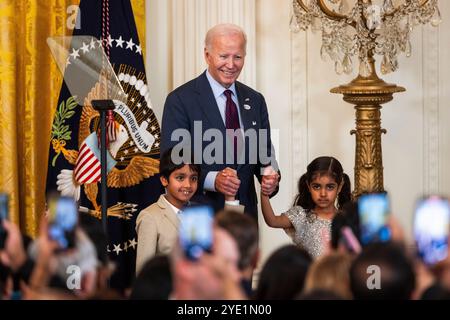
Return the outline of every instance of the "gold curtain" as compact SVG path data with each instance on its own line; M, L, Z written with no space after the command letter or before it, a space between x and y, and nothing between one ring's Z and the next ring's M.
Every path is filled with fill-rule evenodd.
M67 13L69 6L79 4L79 0L1 0L0 6L0 77L0 192L7 192L10 196L10 219L21 226L22 231L32 236L36 235L38 222L45 205L45 188L50 135L50 131L62 81L62 76L53 60L46 42L47 37L58 35L69 35L73 32L68 26L68 20L72 16L72 12ZM145 0L132 0L133 9L138 13L136 21L141 43L145 43Z
M142 55L144 59L144 66L145 64L145 46L146 42L145 35L146 35L145 30L145 0L131 0L131 1L133 12L134 17L137 29L139 39L142 49Z

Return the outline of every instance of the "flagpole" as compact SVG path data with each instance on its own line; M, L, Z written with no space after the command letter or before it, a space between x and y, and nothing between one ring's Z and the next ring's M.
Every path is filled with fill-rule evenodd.
M109 111L114 109L114 104L112 100L92 100L92 105L95 110L99 111L100 115L100 133L101 137L100 141L101 161L101 204L102 224L104 232L106 237L108 237L107 226L107 161L106 134L107 134L106 127L106 113Z

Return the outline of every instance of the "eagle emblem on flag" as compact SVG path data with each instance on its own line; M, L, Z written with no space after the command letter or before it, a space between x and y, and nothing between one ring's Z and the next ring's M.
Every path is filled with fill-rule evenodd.
M126 75L119 66L119 74L118 78L121 82L127 95L127 105L116 102L119 111L124 108L136 118L131 125L127 119L127 114L122 118L115 113L113 131L107 133L110 138L107 155L108 159L107 164L108 172L107 181L108 187L113 188L129 187L138 184L145 179L159 172L159 160L146 156L139 146L125 128L141 122L139 126L141 140L147 142L144 146L144 151L151 150L152 146L159 148L159 126L153 112L147 111L148 89L146 84L135 76L129 66ZM100 147L97 133L100 113L93 108L90 102L100 96L101 84L100 78L99 81L86 98L80 118L78 136L79 150L64 150L63 154L67 161L75 166L72 170L63 168L57 178L57 189L62 195L71 196L79 201L80 195L80 188L82 184L87 197L95 209L88 212L100 219L101 209L97 201L98 189L97 184L100 180ZM112 210L108 210L108 215L113 215L121 218L128 219L130 209L134 206L122 204L124 210L120 210L115 206ZM149 127L149 123L157 123L154 125Z

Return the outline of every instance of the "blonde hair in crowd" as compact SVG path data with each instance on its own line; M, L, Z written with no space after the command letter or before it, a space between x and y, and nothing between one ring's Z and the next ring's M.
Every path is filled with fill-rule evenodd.
M352 295L350 285L349 271L353 258L347 254L335 252L319 258L309 268L306 278L304 291L306 294L316 290L324 290L336 294L344 299L352 299Z

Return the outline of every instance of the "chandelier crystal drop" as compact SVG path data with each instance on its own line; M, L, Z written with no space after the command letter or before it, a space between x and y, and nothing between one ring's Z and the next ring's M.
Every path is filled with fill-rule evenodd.
M327 56L334 62L336 72L350 74L353 70L353 61L352 57L356 56L359 63L359 75L365 77L376 70L371 70L370 60L375 54L382 57L380 69L383 74L393 72L398 69L398 55L403 52L408 58L411 54L410 36L414 27L428 23L435 27L439 25L442 19L438 6L438 0L294 0L290 28L292 32L306 31L309 27L315 32L321 32L322 38L322 46L320 52L323 59Z

